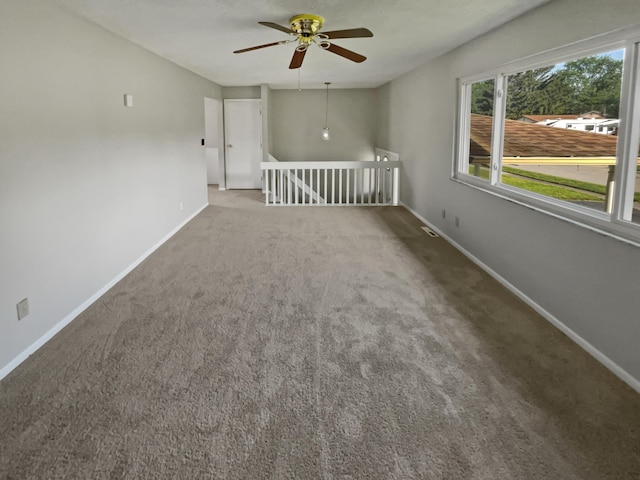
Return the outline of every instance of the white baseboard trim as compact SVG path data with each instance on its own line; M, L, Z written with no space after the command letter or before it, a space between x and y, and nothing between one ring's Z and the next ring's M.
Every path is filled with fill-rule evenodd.
M1 369L0 370L0 381L18 366L85 310L134 269L156 250L167 241L208 206L208 204L204 204L185 220L170 232L124 270L94 294L66 316L53 327Z
M533 309L544 318L561 331L601 363L613 373L639 393L640 393L640 381L630 374L582 337L563 323L553 315L534 301L524 293L448 236L429 222L417 212L407 205L400 201L400 205L404 207L418 219L434 231L492 277Z

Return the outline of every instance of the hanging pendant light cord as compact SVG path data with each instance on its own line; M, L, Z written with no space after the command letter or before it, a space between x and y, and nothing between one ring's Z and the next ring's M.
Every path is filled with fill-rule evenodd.
M325 122L325 128L328 128L328 87L329 89L330 82L325 82L326 88L326 103Z

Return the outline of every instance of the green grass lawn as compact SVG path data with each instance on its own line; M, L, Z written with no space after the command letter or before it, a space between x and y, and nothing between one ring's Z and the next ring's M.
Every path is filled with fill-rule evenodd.
M598 201L602 202L603 198L591 194L554 185L550 185L509 175L502 175L502 183L561 200L574 201Z
M529 191L561 200L574 201L603 201L602 198L585 192L581 192L570 188L564 188L562 183L556 182L552 182L557 184L551 185L539 182L534 180L543 180L535 177L530 180L510 175L508 173L522 172L526 174L532 173L509 167L503 167L503 172L507 174L502 176L502 183ZM479 173L481 178L489 179L489 171L487 167L482 166ZM569 180L559 177L553 177L562 180ZM469 173L473 174L472 168ZM532 175L539 175L536 172Z
M532 172L511 167L503 166L503 172L510 173L536 180L574 188L589 192L605 195L606 190L606 186L581 181L534 172ZM633 201L640 202L640 192L635 192Z

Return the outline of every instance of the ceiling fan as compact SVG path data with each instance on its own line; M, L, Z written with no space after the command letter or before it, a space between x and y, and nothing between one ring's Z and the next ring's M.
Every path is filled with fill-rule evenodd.
M242 53L268 47L295 42L297 43L289 68L296 69L301 67L308 48L311 44L315 44L323 49L358 63L363 62L367 58L357 53L339 46L330 41L334 39L372 37L373 33L365 28L359 28L331 31L323 33L319 33L324 23L324 18L320 16L311 14L300 14L292 17L289 21L290 27L288 28L272 22L258 22L259 24L279 30L296 38L247 48L235 51L232 53Z

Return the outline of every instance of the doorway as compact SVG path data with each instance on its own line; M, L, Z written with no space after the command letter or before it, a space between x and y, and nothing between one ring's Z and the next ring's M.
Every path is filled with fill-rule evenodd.
M225 158L226 189L260 189L262 185L262 176L260 168L262 157L262 133L261 100L257 99L225 99L224 105Z

